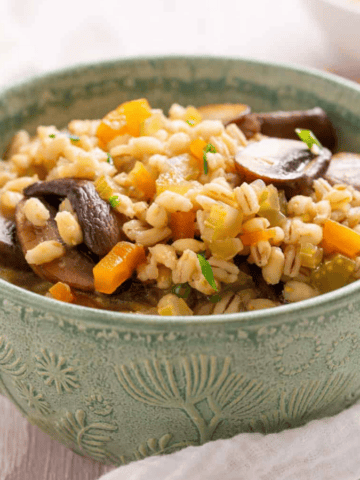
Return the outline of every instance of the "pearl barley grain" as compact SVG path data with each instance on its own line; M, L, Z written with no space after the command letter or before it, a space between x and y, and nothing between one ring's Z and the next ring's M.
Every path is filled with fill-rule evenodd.
M83 234L80 226L75 216L71 213L67 211L61 211L55 216L55 220L59 231L60 236L65 243L70 246L74 246L78 245L83 242Z
M26 261L30 264L39 265L50 262L64 255L66 251L63 245L56 241L46 241L41 243L32 249L27 252L25 256Z
M24 207L24 213L28 221L32 223L35 226L41 227L45 226L50 217L50 212L40 200L36 198L30 198L25 202Z

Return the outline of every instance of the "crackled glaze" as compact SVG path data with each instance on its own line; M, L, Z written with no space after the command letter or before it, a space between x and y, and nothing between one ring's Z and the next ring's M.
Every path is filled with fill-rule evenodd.
M297 304L259 312L197 318L168 318L114 313L71 306L24 291L0 281L0 389L32 423L76 452L105 463L123 464L152 455L172 452L189 445L197 445L210 440L228 437L240 432L273 432L298 426L312 419L337 413L360 398L360 285L354 284L339 291ZM329 113L339 132L340 144L351 150L360 151L360 88L326 75L299 69L230 59L171 58L167 59L138 59L73 69L32 81L0 94L0 149L4 148L13 133L20 128L29 128L32 133L37 124L56 123L59 128L72 118L97 118L124 100L146 96L154 107L168 107L175 101L181 104L239 102L251 104L254 110L263 110L322 107Z

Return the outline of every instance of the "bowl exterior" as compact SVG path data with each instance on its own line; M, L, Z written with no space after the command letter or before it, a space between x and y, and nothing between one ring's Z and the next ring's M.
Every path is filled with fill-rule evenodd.
M105 463L122 464L151 455L171 452L188 445L195 445L249 431L272 432L300 425L307 421L336 413L350 405L360 396L360 289L353 285L338 292L291 306L246 314L180 319L117 314L72 306L41 297L0 281L0 389L31 422L78 453ZM355 84L302 69L247 61L201 58L170 58L166 59L142 59L75 69L38 79L4 92L0 97L0 128L2 148L18 128L34 128L38 124L55 123L60 127L73 118L97 118L125 99L147 96L154 107L168 107L172 102L199 104L235 101L252 104L254 110L309 108L320 105L328 112L340 133L340 144L360 151L360 89Z
M349 299L289 315L280 314L272 318L264 318L261 324L235 322L214 324L209 328L189 323L185 326L166 324L133 325L119 322L111 327L72 318L0 295L0 389L31 422L78 453L102 462L121 465L147 456L171 452L188 445L198 445L211 440L230 437L240 432L274 432L339 412L354 402L360 395L360 304Z

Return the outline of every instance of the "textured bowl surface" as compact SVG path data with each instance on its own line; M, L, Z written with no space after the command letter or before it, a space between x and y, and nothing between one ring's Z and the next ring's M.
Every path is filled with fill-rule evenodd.
M64 304L36 295L0 281L0 389L30 421L77 452L106 463L122 464L151 455L162 453L247 431L271 432L300 425L309 420L336 413L350 405L360 396L360 286L359 282L329 294L299 303L269 310L220 316L172 318L113 313ZM360 151L360 89L357 85L334 76L295 67L217 58L155 58L131 60L81 67L38 78L0 93L0 152L18 128L27 128L33 133L37 124L56 124L59 128L72 118L98 118L125 100L146 95L153 107L167 108L175 101L183 105L228 102L249 103L254 111L322 107L328 112L339 132L340 146L350 151Z

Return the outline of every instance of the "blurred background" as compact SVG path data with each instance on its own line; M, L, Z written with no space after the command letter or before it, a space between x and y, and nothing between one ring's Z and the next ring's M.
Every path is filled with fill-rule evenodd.
M43 72L80 63L134 56L170 54L205 54L255 58L281 62L290 62L334 71L350 76L357 76L357 69L343 59L334 46L329 45L326 35L309 8L319 0L206 0L154 0L143 2L136 1L103 0L96 2L78 2L74 0L64 0L57 2L50 0L0 0L0 86Z

